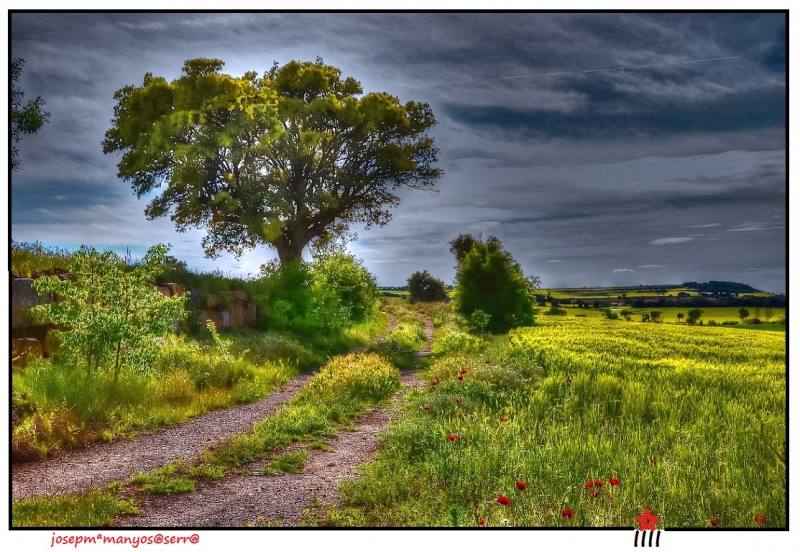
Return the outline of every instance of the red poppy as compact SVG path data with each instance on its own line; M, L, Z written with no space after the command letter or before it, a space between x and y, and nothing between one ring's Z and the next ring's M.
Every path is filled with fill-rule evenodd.
M461 381L463 381L463 377L464 376L460 375L456 377L458 378L457 379Z
M455 399L457 403L461 403L461 399L459 398L457 398Z
M482 526L486 525L485 524L485 523L484 519L479 519L478 524Z
M562 511L562 517L567 518L572 518L573 514L572 510L569 508L564 508Z
M718 524L718 520L716 519L711 519L710 522L712 526L717 526Z
M451 442L455 442L457 441L457 437L453 434L449 434L448 437L448 438Z
M488 359L486 359L485 362L485 364L490 364L490 360Z
M439 380L438 379L434 379L436 380L433 380L432 385L435 386L439 384Z
M501 422L506 422L507 420L507 418L501 416L500 419Z
M653 458L651 458L650 461L651 464L655 466L657 466L657 460Z
M522 491L526 490L527 486L525 482L521 481L517 481L516 483L516 487L521 491Z
M590 488L592 488L594 486L594 482L592 481L590 481L586 483L585 486L587 489Z
M661 449L660 453L661 455L665 455L665 452L667 452L663 449Z
M426 406L428 405L424 406L424 410L428 411L430 410L430 406Z
M596 480L594 483L595 486L597 487L601 487L603 486L603 482L600 480Z
M572 380L571 377L568 376L566 379L566 383L569 384L571 384Z
M611 478L610 477L609 482L612 486L615 486L619 484L619 480L616 478Z
M597 491L593 491L590 493L590 497L593 498L597 497L599 493Z
M468 370L466 369L462 369L461 372L461 374L467 374L468 372Z
M463 415L465 418L469 416L467 413L464 413Z
M500 495L497 500L498 503L502 505L509 505L513 502L510 499L502 495Z
M766 524L766 519L763 517L765 516L758 515L760 516L756 516L755 519L756 522L761 524L764 525Z

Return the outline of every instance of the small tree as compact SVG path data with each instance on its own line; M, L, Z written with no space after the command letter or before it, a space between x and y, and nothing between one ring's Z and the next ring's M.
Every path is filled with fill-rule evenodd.
M703 312L700 308L696 308L688 311L687 323L691 325L696 324L701 317Z
M741 307L738 312L739 313L739 317L741 320L743 324L745 320L749 315L749 310L743 307Z
M677 313L676 317L677 317L679 324L684 317L684 314L682 313Z
M472 246L457 265L455 280L456 284L454 301L456 310L465 316L470 317L474 311L479 309L489 314L491 318L487 328L494 333L502 333L514 327L533 323L533 313L534 293L539 283L538 277L525 277L521 268L509 253L503 249L501 241L494 237L490 237L485 241L475 240Z
M473 311L473 312L470 318L470 323L472 327L484 334L492 316L480 309Z
M663 313L660 311L651 311L650 316L651 321L654 322L659 322L660 320L660 315Z
M11 113L10 124L12 149L11 150L11 168L19 171L21 162L19 158L19 153L15 144L19 142L22 134L35 134L47 122L50 115L41 108L46 104L40 96L33 100L29 101L23 106L24 91L16 85L22 73L25 60L20 58L12 60L10 75L10 108Z
M111 252L99 253L93 248L82 247L72 258L70 269L72 280L50 276L37 279L33 285L38 293L55 293L64 298L61 302L37 306L32 309L35 314L68 329L57 333L62 342L58 356L83 362L89 374L113 367L115 385L123 367L142 372L152 369L160 346L157 339L173 329L175 322L186 318L185 297L166 298L151 284L162 269L168 245L157 245L150 249L139 264L129 269L118 255Z
M427 270L413 273L407 281L410 298L410 303L444 301L447 296L445 286L443 282L429 274Z
M650 315L646 313L642 313L644 314L641 314L642 320L642 322L649 322L650 320Z

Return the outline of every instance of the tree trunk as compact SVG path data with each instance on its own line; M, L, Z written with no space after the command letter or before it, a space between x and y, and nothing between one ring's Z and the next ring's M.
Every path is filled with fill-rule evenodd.
M295 239L288 238L284 235L271 243L276 247L278 254L281 266L284 266L291 262L302 258L302 253L309 240Z

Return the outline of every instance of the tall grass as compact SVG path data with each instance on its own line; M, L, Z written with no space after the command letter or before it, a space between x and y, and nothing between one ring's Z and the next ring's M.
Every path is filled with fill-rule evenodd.
M96 490L86 494L14 501L12 505L12 527L90 527L111 526L116 516L122 514L139 514L132 500L120 499L109 493Z
M73 251L55 247L46 247L38 241L33 243L12 241L11 248L11 271L19 277L30 278L35 275L67 270L73 255Z
M515 330L508 336L496 337L486 351L476 354L449 353L435 359L429 377L439 383L413 395L407 416L384 436L378 462L364 466L365 477L342 487L346 506L329 510L327 523L334 525L431 526L484 524L496 526L632 526L645 507L660 516L659 527L709 527L713 518L723 527L761 527L755 516L763 516L768 527L786 527L785 494L785 346L784 335L717 328L697 328L660 324L631 324L590 319L544 320L540 326ZM496 501L501 494L513 500L507 507ZM563 508L570 508L573 517L563 517ZM525 491L517 488L518 480L526 484Z

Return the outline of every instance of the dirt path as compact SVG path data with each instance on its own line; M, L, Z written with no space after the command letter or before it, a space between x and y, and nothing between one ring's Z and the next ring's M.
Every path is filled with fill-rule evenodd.
M397 409L382 407L371 409L354 424L356 431L340 433L338 438L327 441L330 451L309 450L309 458L301 474L261 475L259 470L267 461L255 462L247 466L251 473L243 475L228 475L216 482L200 481L194 492L181 495L146 495L138 503L141 514L121 516L115 523L115 527L240 527L246 524L293 526L299 523L305 510L317 499L325 503L336 503L339 484L345 479L356 476L355 467L369 461L378 448L377 436L398 414ZM416 376L414 370L401 373L403 388L392 400L395 404L402 400L409 388L425 385ZM298 450L300 446L296 445L284 451Z
M64 450L42 461L12 465L12 499L16 500L36 496L47 496L84 491L94 488L102 488L112 481L128 479L132 474L153 469L168 463L177 458L188 461L200 455L205 448L225 440L235 433L248 431L259 421L273 414L303 388L313 373L308 373L298 377L256 403L239 405L225 409L212 411L187 421L129 440L118 440L108 444L100 443L81 449ZM390 314L390 324L387 333L397 326L397 318Z

